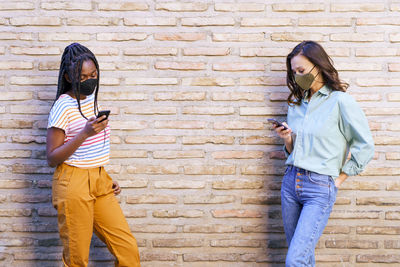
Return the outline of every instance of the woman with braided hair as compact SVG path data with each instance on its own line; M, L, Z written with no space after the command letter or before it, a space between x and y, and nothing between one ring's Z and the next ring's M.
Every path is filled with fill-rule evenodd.
M104 115L97 118L99 110L97 101L100 73L98 63L93 53L86 47L77 43L73 43L65 48L61 61L59 73L57 95L50 112L47 129L47 158L49 166L56 168L53 178L52 197L52 202L58 213L58 223L61 239L64 247L62 259L65 267L85 267L88 263L90 243L93 232L105 243L110 251L116 258L115 266L123 266L136 267L140 266L137 244L115 196L121 192L119 185L106 172L103 166L109 162L109 142L110 130L108 124L108 118Z

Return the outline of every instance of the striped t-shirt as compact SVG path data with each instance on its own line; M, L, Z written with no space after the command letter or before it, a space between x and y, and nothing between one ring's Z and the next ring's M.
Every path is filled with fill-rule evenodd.
M81 168L91 168L103 166L109 162L110 144L109 140L110 136L110 129L108 125L105 129L97 134L86 139L81 145L64 163ZM78 108L78 104L76 100L67 94L63 94L57 99L50 112L47 128L55 127L64 130L65 134L65 138L64 143L66 143L78 134L84 127L87 121L80 113ZM94 94L93 94L80 101L82 112L88 119L95 116L94 111Z

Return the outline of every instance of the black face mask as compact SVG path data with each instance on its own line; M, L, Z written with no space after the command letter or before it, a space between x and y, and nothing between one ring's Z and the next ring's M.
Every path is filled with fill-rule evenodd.
M85 96L91 95L94 91L97 85L97 79L88 79L85 81L80 83L80 94L87 95Z

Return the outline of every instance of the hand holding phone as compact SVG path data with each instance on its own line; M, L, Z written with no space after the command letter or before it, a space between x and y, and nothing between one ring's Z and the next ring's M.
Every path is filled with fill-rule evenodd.
M270 119L267 120L275 125L277 126L275 127L282 127L280 126L284 127L283 130L287 130L288 128L283 124L275 119L270 118Z
M107 117L98 122L99 123L107 119L108 119L109 113L110 115L110 110L102 110L101 112L100 110L97 116L97 118L99 118L103 116L104 115Z

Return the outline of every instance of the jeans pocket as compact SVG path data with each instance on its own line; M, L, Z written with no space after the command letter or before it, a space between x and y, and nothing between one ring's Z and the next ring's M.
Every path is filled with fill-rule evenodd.
M309 172L309 173L308 177L310 182L317 185L327 187L329 187L329 181L330 177L328 175L324 175L313 172Z

